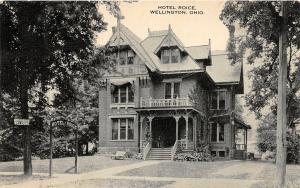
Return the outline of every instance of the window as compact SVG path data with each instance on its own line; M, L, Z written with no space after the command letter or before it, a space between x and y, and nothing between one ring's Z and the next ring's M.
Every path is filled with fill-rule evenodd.
M127 51L121 51L119 54L119 64L122 65L126 65L127 63Z
M179 99L180 95L180 83L178 82L167 82L169 83L165 83L165 99L177 98L178 97Z
M213 123L212 125L211 132L211 141L213 142L217 142L217 123Z
M224 142L225 140L224 136L225 128L224 124L217 123L213 123L211 126L211 141L214 142Z
M133 59L134 61L135 54L133 50L123 50L116 53L113 53L112 56L113 58L118 59L119 59L119 65L129 65L134 64L134 63Z
M128 50L128 60L127 64L129 65L133 64L133 60L135 55L133 51L132 50Z
M125 140L126 138L126 119L120 119L120 140Z
M170 54L169 50L163 50L162 53L162 60L163 64L168 64L170 60L169 61L170 57L169 59Z
M163 64L174 63L179 63L180 61L180 52L178 48L174 48L176 49L168 49L162 50L161 56L161 60Z
M181 97L180 96L180 83L174 83L174 87L173 98Z
M218 136L219 140L220 141L224 141L224 124L219 124L219 138Z
M218 152L219 156L220 157L225 157L225 151L220 151Z
M178 63L179 62L179 58L180 54L179 49L173 49L171 52L171 56L172 60L171 58L171 63Z
M166 83L165 86L165 99L170 99L171 97L171 83Z
M214 91L213 93L212 91L211 98L211 108L213 109L222 110L226 109L226 91Z
M215 157L217 153L215 152L217 151L211 151L211 155Z
M132 103L133 101L134 103L134 93L132 87L132 86L131 84L128 88L128 102Z
M112 140L118 140L118 119L112 119Z
M112 120L112 140L133 140L134 138L134 119L132 118L115 118L113 119Z
M115 103L130 103L134 102L134 93L131 84L125 84L127 85L117 86L116 86L112 93L112 102Z
M127 87L121 87L120 90L120 103L126 103L126 97L127 99L126 95L127 91L126 93Z

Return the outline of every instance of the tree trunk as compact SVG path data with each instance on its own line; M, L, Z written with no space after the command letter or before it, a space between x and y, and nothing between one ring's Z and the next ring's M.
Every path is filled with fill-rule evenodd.
M20 72L20 79L21 77L20 84L20 96L21 114L21 118L23 119L27 119L29 118L28 113L28 108L29 110L28 103L28 77L25 65L24 64L23 70L24 71ZM30 125L28 126L24 126L24 157L23 161L24 165L24 175L29 176L33 175L32 174L31 152L31 132Z
M86 154L87 156L89 152L88 147L88 141L86 144Z
M285 187L286 165L286 125L287 121L286 96L287 71L287 31L288 33L287 26L287 17L286 2L281 1L281 9L282 19L280 35L279 40L279 67L278 90L278 102L277 125L277 136L276 140L277 144L276 165L276 187L281 188Z

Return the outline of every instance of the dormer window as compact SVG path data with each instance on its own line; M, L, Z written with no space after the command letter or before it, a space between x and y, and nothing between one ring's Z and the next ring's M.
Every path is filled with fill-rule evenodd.
M172 49L166 49L162 50L161 55L161 60L163 64L175 63L179 63L180 61L180 52L178 48L174 48Z

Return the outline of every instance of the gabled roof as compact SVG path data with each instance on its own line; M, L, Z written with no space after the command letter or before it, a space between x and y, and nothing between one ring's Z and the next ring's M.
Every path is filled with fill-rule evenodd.
M141 44L150 57L154 63L157 68L161 71L159 72L166 73L184 72L195 71L203 71L196 61L189 55L188 55L184 58L183 58L181 63L171 64L162 64L159 58L154 52L164 39L166 35L151 35L141 42Z
M117 27L116 26L115 31L109 40L107 44L110 46L129 45L135 52L135 53L139 55L139 56L145 63L150 70L153 71L157 70L157 68L148 55L148 54L141 45L141 43L140 45L141 39L132 32L125 26L123 24L119 23Z
M157 33L165 33L164 36L163 40L161 42L156 48L154 52L157 55L160 50L160 49L164 47L177 46L182 52L185 51L184 48L184 46L182 42L181 41L172 30L169 24L169 30L168 28L167 33L158 31Z
M211 66L206 67L206 69L208 73L217 84L220 83L234 83L239 84L242 80L241 81L242 67L242 63L238 62L233 65L231 63L226 52L224 51L213 51L211 56L213 65Z

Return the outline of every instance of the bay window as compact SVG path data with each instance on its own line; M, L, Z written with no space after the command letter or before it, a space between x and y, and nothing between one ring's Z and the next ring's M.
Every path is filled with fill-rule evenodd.
M127 84L125 85L119 86L115 86L115 87L112 93L112 102L115 103L133 103L134 101L134 93L131 84Z
M112 121L112 140L133 140L134 138L134 119L132 118L113 118Z
M212 92L211 99L211 108L213 109L222 110L226 109L226 91L222 90L218 90L220 91L216 91Z

